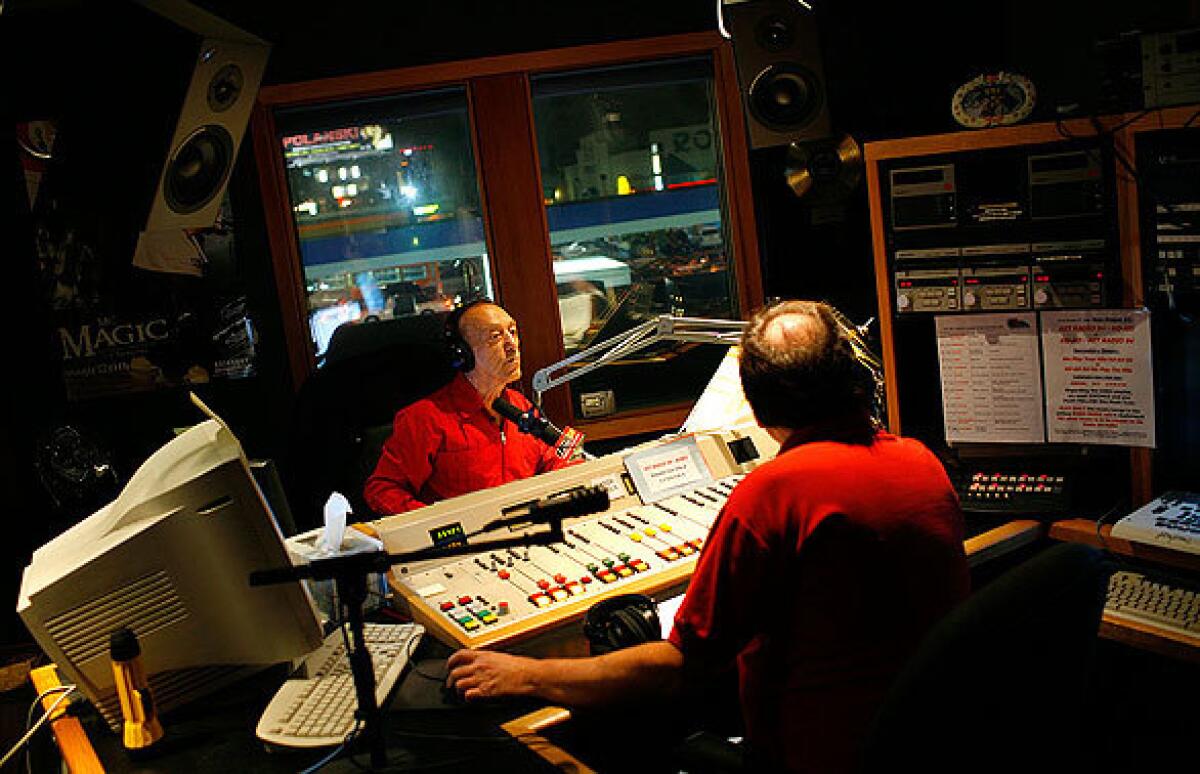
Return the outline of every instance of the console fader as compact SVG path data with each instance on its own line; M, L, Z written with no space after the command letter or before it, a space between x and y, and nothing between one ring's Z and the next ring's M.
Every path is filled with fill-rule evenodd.
M591 605L609 595L634 592L651 594L684 588L710 529L731 490L746 472L774 454L777 444L755 427L753 431L697 435L651 444L541 476L447 501L410 513L386 518L372 524L390 552L420 548L450 536L465 536L512 505L575 486L601 484L610 488L611 506L605 513L565 520L563 540L554 544L485 551L463 557L399 566L392 572L392 584L402 605L435 636L453 646L508 646L580 619ZM756 456L746 460L746 441ZM477 542L507 535L472 538Z

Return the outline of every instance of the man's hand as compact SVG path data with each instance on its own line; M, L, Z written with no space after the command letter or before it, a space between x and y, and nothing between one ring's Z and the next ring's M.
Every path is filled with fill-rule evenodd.
M536 695L536 683L535 678L538 662L534 659L490 651L468 650L455 651L447 662L449 672L446 684L468 700Z

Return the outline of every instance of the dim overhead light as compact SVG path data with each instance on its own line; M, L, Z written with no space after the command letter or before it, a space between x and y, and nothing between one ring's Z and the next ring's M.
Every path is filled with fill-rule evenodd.
M316 178L319 182L323 183L328 182L329 177L327 169L321 168L316 173Z
M360 178L361 174L360 166L354 164L350 169L350 174L351 178L356 179Z
M346 180L348 177L348 171L346 167L342 167L338 169L338 176L340 180Z

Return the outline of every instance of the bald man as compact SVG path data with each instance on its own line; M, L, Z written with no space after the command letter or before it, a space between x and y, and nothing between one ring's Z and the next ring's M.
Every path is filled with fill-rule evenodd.
M501 696L531 696L569 706L610 704L679 692L736 664L750 771L848 772L855 768L858 748L891 681L929 627L967 595L969 578L963 547L964 525L956 496L939 461L922 444L877 430L871 418L873 376L856 358L849 335L828 305L790 300L757 313L744 335L740 367L743 389L759 423L783 444L777 457L751 472L732 492L705 545L668 640L647 643L592 658L536 660L494 652L463 650L450 657L449 683L468 700ZM842 543L817 529L827 524L856 538Z
M538 438L521 432L491 408L496 398L503 397L522 411L530 410L528 399L506 386L521 377L520 341L516 322L503 308L489 301L476 301L452 313L446 323L447 337L464 350L459 373L446 385L427 397L400 410L395 416L392 434L385 443L378 464L364 486L364 500L379 515L402 513L446 499L562 467L570 463L555 456L554 450Z

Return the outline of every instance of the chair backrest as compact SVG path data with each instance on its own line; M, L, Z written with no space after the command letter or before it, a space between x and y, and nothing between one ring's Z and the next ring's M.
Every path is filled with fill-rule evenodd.
M455 375L442 337L444 315L419 315L386 321L364 323L339 329L330 345L325 364L304 383L298 393L287 450L287 487L298 529L307 530L321 525L323 504L333 490L346 495L358 520L373 518L361 495L365 479L373 470L396 411L436 390Z
M935 625L902 670L886 696L864 748L863 771L997 771L1054 770L1051 766L1067 766L1090 742L1077 726L1085 715L1096 638L1111 567L1100 550L1066 542L1051 547L993 580Z

